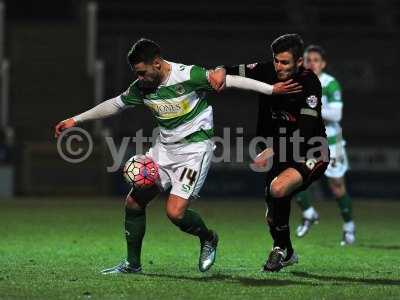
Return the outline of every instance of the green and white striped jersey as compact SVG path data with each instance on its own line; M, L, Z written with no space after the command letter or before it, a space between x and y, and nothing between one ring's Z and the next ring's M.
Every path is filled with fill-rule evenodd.
M171 62L167 62L171 65L171 72L169 78L154 91L148 94L144 94L138 87L138 81L133 82L130 86L120 97L122 101L125 105L139 105L144 104L150 108L158 123L160 131L160 141L163 143L174 143L185 139L189 141L197 141L207 139L213 135L213 111L207 100L206 95L212 89L208 81L207 69L194 65L190 66Z
M326 73L321 73L319 79L321 83L322 89L322 110L331 108L342 109L343 105L342 98L342 94L340 85L336 79L332 76ZM329 145L334 144L342 140L341 132L342 130L339 121L337 122L325 120L326 134L327 134Z

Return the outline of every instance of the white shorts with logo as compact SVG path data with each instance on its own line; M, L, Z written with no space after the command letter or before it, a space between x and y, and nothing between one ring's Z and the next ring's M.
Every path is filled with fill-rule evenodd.
M332 145L329 145L330 155L330 162L325 172L325 176L329 178L338 178L343 177L348 170L349 169L349 165L347 155L345 148L345 144L344 142L340 142Z
M155 145L145 154L158 164L160 178L157 184L162 191L166 191L171 188L170 193L186 199L195 198L197 197L204 183L211 164L212 157L215 146L211 140L207 140L199 142L189 143L163 144L158 139Z

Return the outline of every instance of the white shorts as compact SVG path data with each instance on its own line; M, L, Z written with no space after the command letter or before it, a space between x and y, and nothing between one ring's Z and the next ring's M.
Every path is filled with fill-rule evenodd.
M210 140L206 140L200 142L190 143L168 144L164 144L159 141L145 154L158 164L160 178L157 184L162 191L166 191L171 188L170 193L186 199L195 198L197 197L205 181L211 163L213 152L215 148L214 143Z
M349 169L349 165L347 155L345 148L345 144L343 141L342 143L338 143L331 145L329 145L330 155L330 162L325 172L325 176L329 178L338 178L343 177L348 170Z

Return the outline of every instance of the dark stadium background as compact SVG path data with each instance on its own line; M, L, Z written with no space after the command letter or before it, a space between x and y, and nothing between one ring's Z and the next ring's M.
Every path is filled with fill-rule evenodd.
M399 96L400 0L252 0L186 1L58 0L48 1L18 0L0 0L0 299L315 299L400 299L400 238L398 233L400 202L400 101ZM113 164L104 137L113 137L118 142L142 129L145 136L150 136L155 123L147 108L137 107L109 120L84 125L94 139L94 153L81 164L67 163L58 153L54 130L56 123L90 108L99 102L122 93L133 79L125 57L133 42L142 37L153 39L161 45L165 58L172 61L207 66L255 62L272 58L268 45L280 34L300 32L306 44L320 44L328 51L328 72L338 79L343 88L344 116L342 124L351 166L347 176L349 193L353 200L356 240L354 245L341 247L343 223L338 206L323 184L313 184L316 208L322 218L305 238L296 238L293 233L303 215L293 201L290 223L294 246L300 258L299 264L275 273L259 272L273 242L265 227L264 174L249 170L250 158L246 154L244 163L214 163L199 199L190 205L220 237L216 264L206 274L198 271L198 238L184 235L172 225L165 214L164 202L157 198L146 211L148 219L142 254L143 273L124 276L102 276L99 272L125 259L124 200L128 187L120 172L108 173L105 167ZM233 159L236 155L235 137L242 138L246 147L255 133L257 94L237 91L226 91L211 95L217 137L229 128L233 142L226 147ZM135 143L130 143L125 159L135 153ZM220 155L220 145L215 154Z
M11 0L3 1L4 37L0 42L2 74L1 89L2 99L9 98L9 110L0 114L8 117L8 122L2 121L2 135L0 141L0 198L15 195L31 196L58 195L120 195L126 190L119 173L111 174L104 171L109 159L98 125L90 124L83 126L97 136L94 154L82 164L74 165L64 162L57 153L56 141L53 137L53 127L59 121L92 107L100 94L104 100L124 91L133 78L126 62L126 55L132 43L140 37L147 37L161 44L165 58L172 61L209 66L224 64L249 63L270 58L269 43L282 33L296 32L301 34L306 44L314 43L321 44L328 52L329 71L342 83L344 98L344 118L342 123L352 169L348 174L350 192L354 197L394 198L400 195L399 177L400 173L400 138L399 63L400 2L375 0L237 1L226 0L209 2L175 1L99 1L92 7L97 25L95 48L88 48L88 32L90 3L86 1L33 1ZM251 172L247 164L225 163L215 164L204 187L204 195L226 197L263 195L263 175ZM224 127L244 127L244 140L249 141L255 132L257 98L255 94L231 91L212 96L217 134L221 135ZM143 128L145 136L151 134L154 122L146 108L138 108L102 123L108 134L120 139ZM88 56L92 61L88 69Z

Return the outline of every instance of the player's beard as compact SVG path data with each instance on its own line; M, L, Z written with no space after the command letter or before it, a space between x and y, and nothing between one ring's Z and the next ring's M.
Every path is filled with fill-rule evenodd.
M149 92L156 90L159 85L160 85L161 81L160 76L155 76L150 80L140 80L138 83L139 88L142 90L147 91L151 91Z
M288 72L279 72L278 71L277 76L280 81L284 81L289 79L290 75L290 73Z

